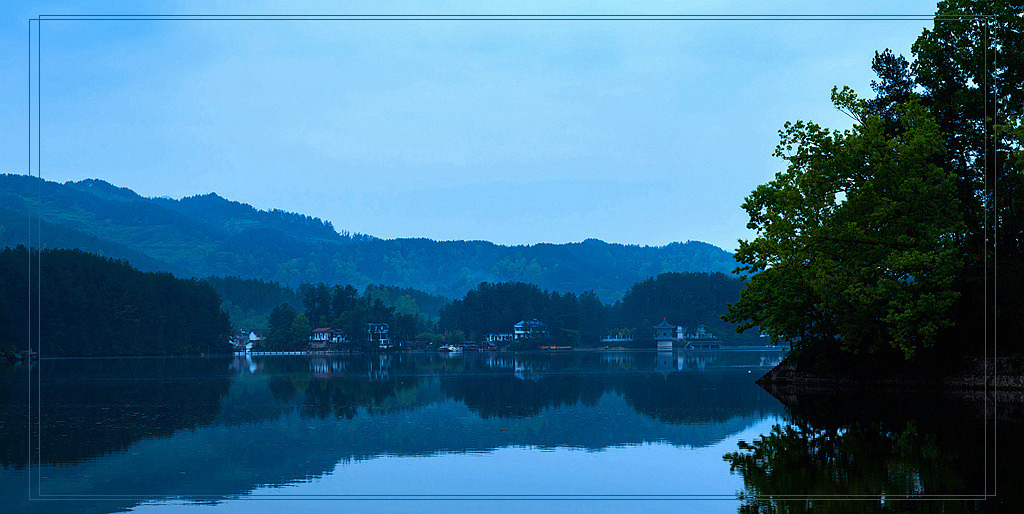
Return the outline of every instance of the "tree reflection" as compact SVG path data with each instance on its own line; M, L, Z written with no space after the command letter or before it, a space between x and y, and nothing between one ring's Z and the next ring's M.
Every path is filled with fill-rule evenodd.
M970 430L962 420L939 419L933 414L922 413L920 401L894 401L883 409L863 410L861 402L829 399L834 405L832 410L823 410L793 401L789 423L775 425L771 432L749 443L740 440L737 451L724 455L731 471L743 476L745 501L738 511L756 513L781 512L848 512L852 510L885 511L919 510L923 507L962 510L967 504L909 503L894 500L913 495L964 495L982 491L982 457L972 436L982 437L981 430ZM860 501L809 501L778 498L777 495L837 496L884 495L888 500ZM844 409L848 414L836 417ZM801 413L813 412L812 417Z
M180 431L215 425L237 427L297 415L303 418L352 420L359 417L410 411L449 402L462 406L485 421L520 420L567 408L591 410L606 400L605 411L635 412L655 422L674 425L716 422L722 430L734 430L750 420L782 409L776 401L731 372L706 373L698 370L728 356L668 354L667 360L652 352L626 353L477 353L458 356L431 354L368 355L215 359L109 359L44 362L42 460L44 464L78 463L125 449L139 441L170 436ZM27 400L30 383L28 370L5 370L5 377L0 383L0 465L21 468L28 463L34 424L29 423ZM629 427L610 424L581 444L590 448L633 439ZM563 444L579 439L571 428L562 436L550 438ZM706 435L692 438L693 444L707 444L716 438ZM506 439L488 437L485 445L511 444ZM470 421L463 430L494 430ZM447 447L441 438L435 445Z

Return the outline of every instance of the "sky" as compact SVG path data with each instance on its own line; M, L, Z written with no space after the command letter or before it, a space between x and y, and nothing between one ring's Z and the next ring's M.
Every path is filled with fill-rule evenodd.
M910 58L910 45L930 21L53 21L42 24L41 177L52 182L99 178L147 196L181 197L212 192L260 208L293 211L331 221L335 228L384 238L481 239L503 244L563 243L592 238L646 246L698 239L734 251L738 239L753 237L741 206L744 197L785 167L772 153L784 122L807 119L840 130L852 123L830 103L831 87L846 85L869 97L872 54L887 47ZM38 14L581 14L932 14L936 1L863 1L840 7L813 1L565 2L293 2L107 2L101 1L3 2L0 13L0 173L30 173L30 113L29 18Z

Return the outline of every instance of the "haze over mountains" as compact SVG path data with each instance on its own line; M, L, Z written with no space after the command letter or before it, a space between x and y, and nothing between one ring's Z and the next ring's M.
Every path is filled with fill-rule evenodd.
M691 241L658 247L613 244L590 238L580 243L503 246L484 241L436 241L423 238L383 239L336 230L330 222L280 210L263 211L212 193L180 199L142 197L131 190L91 178L74 183L42 182L42 242L44 248L75 248L128 261L142 270L168 271L180 276L235 276L273 280L292 286L305 281L355 285L360 288L372 283L408 287L456 298L483 281L519 281L533 283L545 289L579 293L592 289L606 302L616 301L634 283L667 271L730 272L736 265L730 253L707 243ZM27 175L0 175L0 247L30 243L30 223L36 223L35 180Z

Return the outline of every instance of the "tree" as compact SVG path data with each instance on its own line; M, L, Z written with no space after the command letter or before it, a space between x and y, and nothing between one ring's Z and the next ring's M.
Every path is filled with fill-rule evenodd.
M295 309L288 304L280 304L274 308L269 317L269 327L265 345L269 350L281 350L288 347L291 327L297 316Z
M456 330L446 335L448 344L457 346L463 344L466 340L466 336L462 330Z
M837 107L853 114L858 122L846 132L830 131L810 122L785 123L775 155L788 161L788 167L772 181L756 188L742 205L751 218L748 227L758 232L754 240L741 240L735 257L742 265L735 271L750 281L724 319L738 323L737 331L759 326L775 340L788 339L805 346L868 353L895 351L910 359L920 349L932 345L940 331L951 324L947 313L959 295L952 286L962 261L954 237L965 230L955 193L955 176L938 165L944 154L943 136L936 121L916 99L891 106L892 121L873 113L847 88L832 95Z
M395 310L397 314L409 315L414 316L418 315L420 311L415 300L410 295L402 295L395 300Z
M303 299L303 304L305 308L305 315L306 319L318 323L321 319L328 320L331 316L332 297L331 290L324 282L314 284L304 283L299 286L299 291Z
M1021 129L1024 112L1024 4L1003 0L942 0L937 7L937 15L996 15L985 20L939 19L914 42L912 50L916 58L912 67L926 104L936 118L947 140L946 166L957 174L958 197L966 216L967 230L961 242L966 259L960 277L961 302L956 308L964 333L973 336L982 332L986 289L982 283L984 259L987 254L989 284L997 278L998 284L1018 284L1024 281L1024 144L1024 133ZM989 306L999 305L999 332L1013 334L1024 330L1024 304L1014 286L998 288L999 298L993 303L993 287L987 288ZM998 277L994 276L993 260L998 246ZM1016 344L1010 351L1023 352L1024 348Z
M293 350L301 349L306 344L309 339L311 328L308 320L304 314L298 314L295 318L289 328L288 339L288 343L286 349Z
M408 314L395 314L394 322L391 328L391 335L393 339L399 342L413 341L420 328L419 317Z

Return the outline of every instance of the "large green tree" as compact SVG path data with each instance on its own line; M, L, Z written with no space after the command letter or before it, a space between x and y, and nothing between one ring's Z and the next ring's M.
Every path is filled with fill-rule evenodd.
M915 82L921 88L924 102L936 118L946 138L948 150L943 165L956 173L959 199L965 214L968 229L960 241L966 258L958 287L963 293L956 310L963 334L975 337L981 334L985 308L998 304L1000 334L1013 334L1024 330L1024 305L1014 286L1024 281L1024 145L1023 117L1024 113L1024 3L1007 0L945 0L938 3L937 15L995 15L988 18L940 18L918 38L913 45ZM988 284L998 283L998 290L981 284L987 259ZM1004 346L1002 353L1024 351L1020 345ZM1007 336L1002 341L1013 343Z
M739 323L739 330L759 326L775 340L793 340L796 344L856 353L894 351L908 357L933 343L940 331L951 324L947 314L958 295L952 285L961 265L954 237L963 230L953 174L939 166L945 151L942 132L930 113L915 99L886 106L884 114L846 89L832 94L834 103L858 121L847 131L828 130L813 123L786 123L775 155L788 161L788 167L770 182L755 189L742 205L751 218L748 227L758 232L754 239L740 242L736 257L749 281L738 302L730 305L726 320Z

